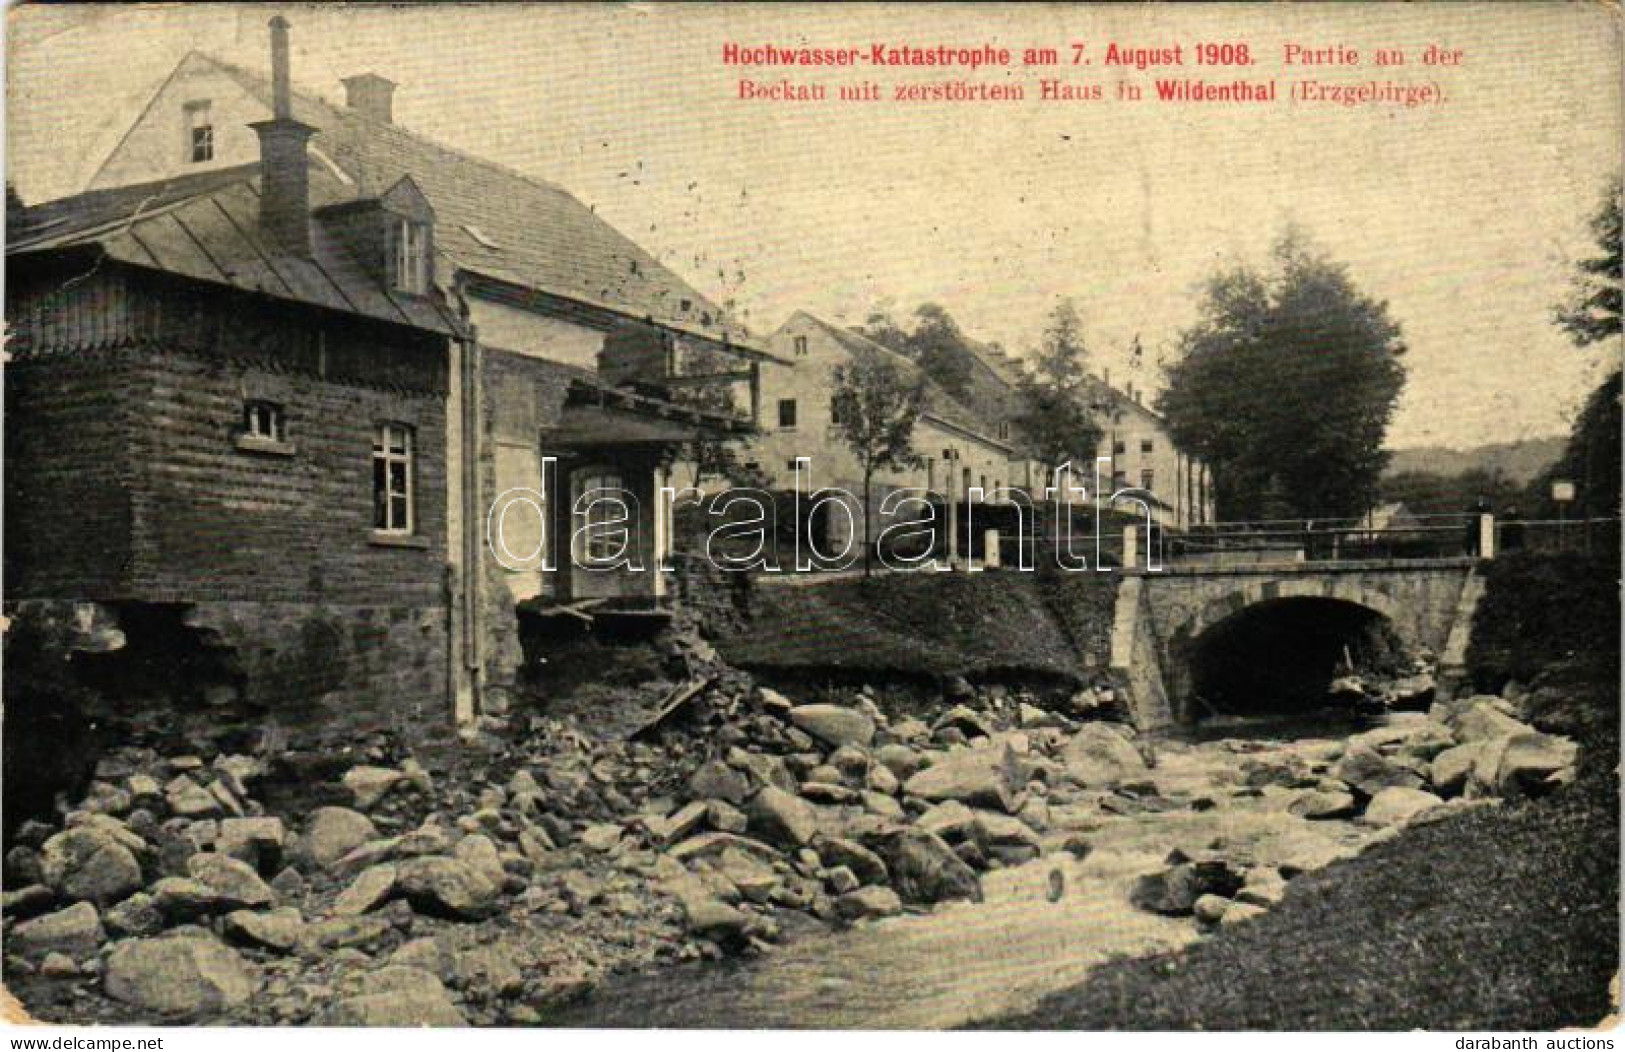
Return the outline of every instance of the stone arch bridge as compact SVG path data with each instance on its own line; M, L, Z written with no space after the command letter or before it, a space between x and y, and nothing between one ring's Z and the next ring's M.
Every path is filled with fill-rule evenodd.
M1437 655L1441 682L1460 675L1473 613L1484 589L1473 558L1442 558L1360 562L1306 562L1272 565L1170 567L1162 570L1127 570L1118 593L1111 642L1111 663L1116 674L1128 684L1136 723L1147 729L1186 719L1192 713L1195 663L1205 639L1240 613L1266 607L1296 617L1314 617L1340 608L1382 621L1410 649L1428 648Z

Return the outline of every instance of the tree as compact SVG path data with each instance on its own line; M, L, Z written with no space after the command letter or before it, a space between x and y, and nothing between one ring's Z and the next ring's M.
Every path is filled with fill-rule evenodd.
M1581 412L1562 457L1538 481L1542 505L1549 507L1550 482L1557 478L1576 482L1576 504L1567 511L1582 517L1611 517L1621 514L1621 374L1616 345L1614 362L1602 384L1592 393ZM1589 223L1599 254L1578 263L1570 300L1556 310L1556 319L1579 347L1616 339L1621 335L1622 228L1619 180L1613 181Z
M1577 345L1586 346L1621 334L1622 274L1621 186L1617 178L1609 187L1589 222L1600 254L1580 261L1569 300L1557 308L1555 314L1558 323L1568 331Z
M1023 410L1015 421L1034 454L1052 468L1072 460L1087 477L1102 432L1089 413L1088 401L1087 356L1080 317L1072 301L1064 298L1052 311L1040 347L1032 362L1032 371L1021 383Z
M1333 262L1292 229L1273 246L1267 271L1241 265L1221 272L1208 281L1198 321L1180 336L1178 359L1169 371L1169 384L1158 402L1176 445L1212 467L1218 515L1227 519L1354 517L1373 505L1387 455L1381 447L1404 381L1402 333L1384 304L1358 291L1344 266Z
M832 369L831 412L837 432L858 460L862 474L865 551L864 558L865 575L871 573L872 538L872 479L878 469L900 470L917 467L922 461L912 448L913 428L925 404L925 379L881 351L863 349Z
M955 398L964 399L969 392L974 356L968 339L946 309L936 303L923 303L912 314L913 329L904 329L884 308L871 311L864 325L855 328L858 333L875 342L904 354L916 363L927 376Z

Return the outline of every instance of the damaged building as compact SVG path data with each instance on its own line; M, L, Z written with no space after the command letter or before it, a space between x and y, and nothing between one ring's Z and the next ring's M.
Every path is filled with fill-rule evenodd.
M169 701L283 713L294 727L412 722L444 728L510 704L521 680L518 607L586 602L654 618L669 610L668 581L656 570L671 538L654 496L686 443L748 432L763 360L731 318L564 190L428 141L392 121L393 84L371 73L345 79L345 106L293 88L286 21L272 20L270 78L195 52L183 57L80 195L7 213L12 358L6 391L8 612L52 619L126 684L140 670ZM623 531L649 573L571 569L617 531ZM599 488L634 494L635 522L592 522L580 498ZM528 560L499 559L488 544L494 506L513 491L535 495L502 517L506 543ZM687 393L713 380L738 396L704 410Z

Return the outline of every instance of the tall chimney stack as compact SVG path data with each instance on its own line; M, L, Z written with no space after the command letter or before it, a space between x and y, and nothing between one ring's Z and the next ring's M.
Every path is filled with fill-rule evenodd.
M361 115L381 123L392 123L392 99L396 84L386 78L370 72L342 79L346 90L348 107Z
M287 21L279 15L270 19L273 97L273 119L250 124L260 138L261 169L260 228L288 253L299 256L310 255L310 211L307 142L317 129L293 119L292 114Z

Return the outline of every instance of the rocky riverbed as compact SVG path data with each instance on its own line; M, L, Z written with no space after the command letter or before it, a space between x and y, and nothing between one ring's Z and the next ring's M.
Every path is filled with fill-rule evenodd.
M195 755L131 746L104 756L88 793L52 823L29 823L6 856L5 982L38 1017L57 1020L299 1023L944 1026L1024 1004L1113 954L1152 952L1253 917L1290 893L1293 878L1433 814L1560 786L1573 770L1574 745L1520 723L1515 703L1487 696L1444 702L1346 739L1147 741L1122 723L1085 718L1111 710L1110 697L1086 695L1059 713L1012 692L955 685L934 713L892 719L869 694L808 704L721 674L683 720L634 740L593 738L572 721L531 716L490 723L470 748L489 762L425 763L388 743L371 746L326 789L343 804L279 811L264 804L268 757Z

